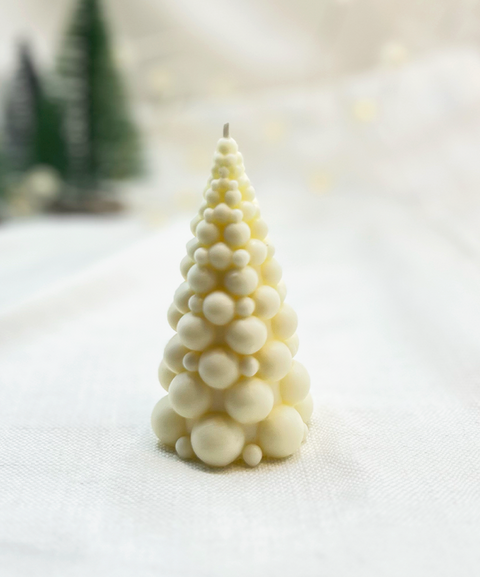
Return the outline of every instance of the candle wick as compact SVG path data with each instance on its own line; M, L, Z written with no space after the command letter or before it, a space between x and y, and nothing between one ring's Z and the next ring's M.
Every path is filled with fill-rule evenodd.
M225 123L223 127L223 137L225 138L229 138L229 123Z

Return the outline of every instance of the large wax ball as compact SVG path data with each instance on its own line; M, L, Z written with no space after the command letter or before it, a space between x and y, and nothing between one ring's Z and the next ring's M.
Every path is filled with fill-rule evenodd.
M178 310L175 304L176 303L172 303L169 308L167 312L167 319L169 323L169 324L173 330L176 330L178 322L183 315L181 311Z
M226 273L224 282L227 289L233 294L240 296L245 296L251 294L256 288L258 284L258 275L254 268L247 266L245 268L238 270L232 270Z
M151 423L153 431L159 440L163 443L170 446L174 446L178 439L186 434L186 422L184 418L175 412L170 403L169 394L158 401L153 410L151 417Z
M305 399L309 392L310 386L310 377L305 367L298 361L294 360L288 373L284 376L280 382L280 391L283 401L286 403L294 405Z
M276 315L280 307L281 302L279 294L274 288L267 285L263 285L256 290L253 296L256 305L255 307L256 315L263 319L269 319Z
M256 239L252 239L246 244L246 249L250 255L250 264L257 266L262 264L265 260L267 255L267 247L263 241Z
M274 395L271 387L263 381L257 378L251 378L239 382L226 392L225 397L225 407L229 415L237 421L243 424L252 424L260 421L267 417L273 407L274 401Z
M163 359L159 365L158 374L159 381L163 388L168 391L171 382L176 375L176 373L170 370Z
M304 434L304 424L298 412L292 407L284 405L279 405L273 409L269 416L259 424L258 439L259 444L262 449L264 454L269 457L280 458L286 457L294 453L300 446L302 442Z
M281 267L276 259L272 258L263 263L261 270L263 281L267 284L273 286L277 285L281 279L282 271Z
M277 341L270 341L259 351L257 355L260 365L258 376L270 381L277 381L281 379L287 374L291 367L292 363L292 358L290 350L283 342Z
M182 313L186 313L189 311L188 302L189 298L194 294L193 290L190 287L188 282L183 282L177 289L174 294L174 303L178 310Z
M210 466L226 466L235 460L241 454L245 439L243 429L229 417L222 415L211 415L205 417L195 424L191 433L191 441L193 449L198 458Z
M247 317L247 318L236 320L226 329L225 339L228 345L235 351L240 354L249 355L255 353L265 344L267 337L267 330L265 325L261 320L256 317Z
M182 342L178 334L175 334L170 340L167 344L164 351L164 359L166 364L168 368L176 373L183 371L183 357L189 352Z
M241 193L237 190L228 190L225 195L225 201L231 208L238 206L242 198Z
M226 241L230 246L235 248L242 246L246 244L250 238L250 227L244 222L242 222L229 224L224 231L224 237Z
M216 276L215 272L195 264L189 269L187 276L187 280L190 287L194 292L202 294L209 292L216 286ZM188 298L187 303L188 305Z
M306 424L309 422L313 412L313 399L309 393L302 402L296 404L294 408L298 411L302 419Z
M186 418L196 418L202 415L209 409L211 402L211 391L198 377L195 373L184 372L177 375L172 381L169 388L169 396L172 407L178 414Z
M209 323L202 318L191 313L188 313L181 318L177 327L178 335L185 346L196 351L201 351L208 347L214 339L215 335L215 330Z
M232 251L225 243L219 242L212 246L209 250L209 258L210 262L215 269L219 270L223 270L227 269L230 265L232 260Z
M285 340L291 337L296 331L298 324L298 320L297 315L293 308L289 304L284 303L277 314L272 320L271 326L274 333L279 339Z
M197 225L195 233L200 243L208 246L214 244L218 239L220 234L218 229L216 225L212 223L209 223L203 220Z
M192 259L187 255L182 259L182 260L180 264L180 269L182 276L186 279L188 271L194 263Z
M231 321L235 312L235 304L232 298L226 293L219 291L215 291L207 296L204 300L203 305L203 311L206 318L215 325L225 325Z
M204 352L200 357L199 366L199 373L204 382L216 389L225 389L235 382L239 376L239 371L238 360L234 354L228 352L223 349L218 348Z
M229 206L224 203L220 203L222 204L217 205L214 210L214 219L218 222L223 224L229 221L231 214L231 210Z
M292 356L295 356L298 351L299 345L299 338L297 334L296 333L289 338L285 340L285 343L289 348L291 352Z

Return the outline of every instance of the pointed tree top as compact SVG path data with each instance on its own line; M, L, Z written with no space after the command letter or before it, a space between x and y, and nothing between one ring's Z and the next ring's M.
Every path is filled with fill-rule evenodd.
M229 138L229 123L225 123L223 127L223 137L225 138Z

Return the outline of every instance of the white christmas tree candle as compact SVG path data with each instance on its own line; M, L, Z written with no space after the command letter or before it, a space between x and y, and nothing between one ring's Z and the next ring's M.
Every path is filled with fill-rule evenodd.
M197 458L210 466L223 467L242 457L249 466L257 466L263 457L284 458L298 450L308 431L307 425L313 410L309 375L302 364L293 359L298 349L297 317L292 307L284 302L286 290L280 266L274 257L275 250L267 235L267 225L261 217L254 190L245 172L241 155L225 124L223 137L218 141L211 177L204 193L204 201L190 226L194 237L187 244L187 254L179 265L184 281L175 292L174 301L168 311L168 321L176 333L166 345L159 371L159 381L168 392L154 407L151 425L160 442L174 447L182 459Z

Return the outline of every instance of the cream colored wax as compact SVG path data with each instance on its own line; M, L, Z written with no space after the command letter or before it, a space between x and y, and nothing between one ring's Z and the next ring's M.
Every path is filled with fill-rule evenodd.
M187 244L187 253L180 266L184 280L175 293L173 302L168 311L168 321L176 333L166 345L159 371L159 381L168 392L154 407L151 426L161 442L174 448L182 459L198 458L209 466L223 467L240 458L249 466L257 466L263 457L284 458L298 450L308 431L307 425L313 410L309 376L303 365L294 359L298 346L296 312L285 301L286 290L280 265L274 257L275 249L268 237L267 225L261 216L255 193L245 172L242 156L226 125L215 154L211 177L204 193L204 200L191 224L194 237Z

